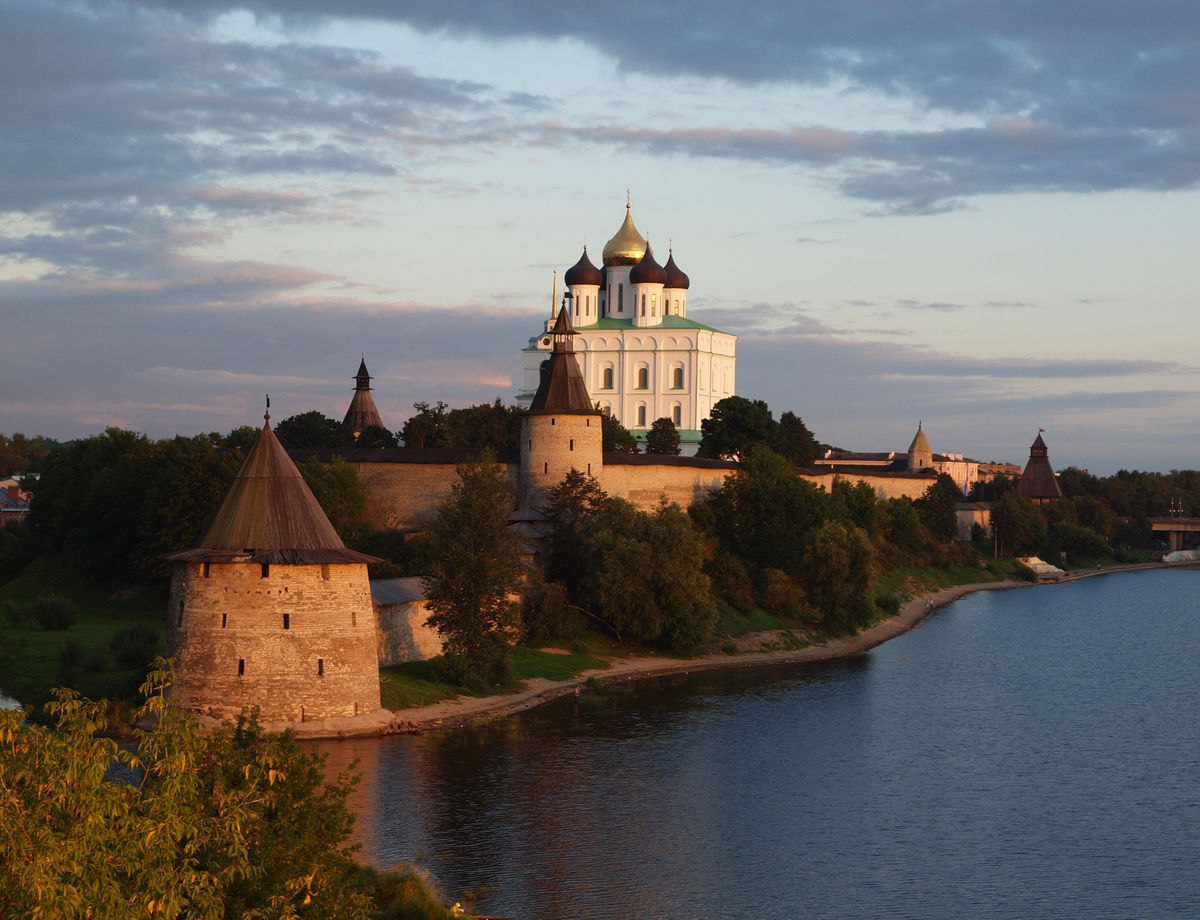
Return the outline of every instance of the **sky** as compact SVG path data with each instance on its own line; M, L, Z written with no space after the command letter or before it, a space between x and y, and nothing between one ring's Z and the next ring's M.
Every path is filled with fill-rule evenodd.
M1200 282L1200 5L1190 2L971 0L824 3L784 0L736 5L710 0L614 0L601 4L466 0L174 0L0 0L0 431L76 438L115 424L160 436L224 430L259 420L267 391L277 418L314 408L340 419L364 354L385 423L398 429L415 402L513 400L520 380L520 350L550 310L551 271L573 265L585 243L595 255L620 224L628 188L637 227L690 274L689 316L738 334L738 393L801 415L820 440L854 450L904 450L921 420L936 450L1021 463L1042 427L1054 462L1096 471L1200 467L1200 337L1195 316Z

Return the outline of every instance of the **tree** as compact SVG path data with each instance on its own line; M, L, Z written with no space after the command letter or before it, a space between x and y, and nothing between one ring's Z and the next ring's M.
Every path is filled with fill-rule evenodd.
M260 428L250 425L244 425L232 430L224 439L224 446L232 450L240 450L244 454L249 452L257 442L261 432Z
M289 449L324 448L334 448L348 446L352 443L352 436L343 427L341 423L325 416L318 411L312 410L284 419L275 425L275 434L282 446Z
M355 440L354 445L361 448L391 448L396 447L398 442L396 435L383 426L371 425L363 429Z
M602 414L602 452L618 452L637 453L637 439L613 416L607 412Z
M936 539L945 542L953 541L957 535L957 505L962 499L961 493L951 477L942 472L921 498L917 499L914 503L922 523Z
M649 454L664 455L680 455L680 436L673 421L669 418L663 417L654 421L647 435L645 452Z
M514 599L522 575L521 540L508 526L514 499L507 477L488 453L478 462L458 467L459 481L439 509L435 524L421 546L428 570L424 580L430 612L429 622L443 635L446 658L462 682L478 686L494 686L508 681L506 652L519 627L518 608Z
M928 547L928 540L921 523L919 514L913 502L906 497L887 500L885 508L886 536L891 543L912 558L924 552Z
M1045 537L1047 530L1046 517L1039 508L1027 499L1008 493L1003 496L993 509L991 518L995 535L1002 555L1011 556L1035 552Z
M772 445L776 438L777 425L767 404L761 400L751 400L738 396L731 396L718 401L713 407L710 417L701 422L702 435L698 456L717 459L724 458L740 459L755 445Z
M834 480L831 493L832 516L851 522L873 536L879 531L881 514L879 498L874 488L865 481L860 480L852 484L847 480L839 477Z
M371 916L382 906L384 878L355 864L347 842L354 822L346 802L357 780L346 773L327 783L319 757L303 753L289 735L266 735L252 716L202 734L194 716L178 708L165 696L172 674L160 659L144 685L140 716L153 722L154 729L136 731L137 743L130 748L106 736L108 708L62 689L47 708L54 722L50 728L26 722L22 711L0 710L0 912L5 916L348 918ZM114 763L130 778L124 782L108 778ZM425 916L443 918L450 914L441 907Z
M768 448L760 446L751 450L738 474L727 479L722 487L701 503L692 507L691 513L703 530L715 538L724 550L735 554L756 569L775 568L795 575L801 571L805 552L812 534L831 514L830 499L823 491L796 476L789 462Z
M355 466L338 457L328 464L313 459L301 463L298 467L310 489L343 542L349 545L356 545L365 539L370 529L366 520L367 490L360 480Z
M804 467L811 466L820 455L820 446L801 418L790 411L784 411L780 417L774 447L777 451L794 465Z
M587 549L585 543L584 528L604 506L608 498L595 479L572 468L559 485L548 491L544 511L552 526L546 554L546 573L548 581L564 583L571 597L579 597L582 583L587 571Z
M440 401L433 406L423 401L414 404L415 414L404 423L400 433L405 446L412 448L438 448L448 446L447 404Z
M706 555L705 542L681 508L664 503L653 513L641 512L622 499L609 498L584 522L582 539L588 568L579 597L580 605L597 612L610 624L618 636L638 638L683 653L696 651L712 639L717 616L703 567Z
M804 583L809 601L819 610L828 626L835 631L856 631L870 624L875 610L870 589L874 553L869 539L863 531L852 524L829 520L816 531L806 562Z

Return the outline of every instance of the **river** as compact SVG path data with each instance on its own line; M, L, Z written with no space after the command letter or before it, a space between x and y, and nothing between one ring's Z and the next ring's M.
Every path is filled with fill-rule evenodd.
M334 768L359 757L366 778L354 801L365 855L380 866L407 860L429 867L444 894L455 899L472 887L488 894L477 909L511 918L624 917L1105 917L1195 915L1200 899L1200 571L1161 570L1093 578L1062 585L972 595L934 614L912 631L864 655L839 663L718 672L646 681L555 703L490 725L447 733L324 744Z

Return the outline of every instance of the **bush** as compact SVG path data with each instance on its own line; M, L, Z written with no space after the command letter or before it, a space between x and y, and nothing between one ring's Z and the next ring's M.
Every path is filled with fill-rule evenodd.
M40 596L27 604L24 611L25 620L36 623L43 630L66 630L78 621L78 610L75 604L61 594L53 593Z
M760 575L759 588L759 601L764 610L774 614L789 617L801 617L805 611L805 591L788 575L779 569L764 569Z
M157 652L159 641L159 631L149 623L139 622L122 628L114 634L110 642L110 647L115 660L120 667L128 669L144 669Z
M900 599L893 594L878 594L875 599L875 605L883 615L890 617L898 614L900 609Z
M744 613L752 611L756 606L750 573L740 559L728 553L719 553L706 563L704 569L710 578L713 594L734 609Z
M72 670L80 665L83 660L83 652L82 647L77 639L70 639L61 646L59 650L59 663L64 672Z
M0 602L0 619L4 620L8 626L16 628L26 626L29 622L25 607L12 600L4 600Z
M108 663L106 655L102 649L93 647L84 653L81 663L84 670L92 673L101 671L106 669Z
M560 582L547 582L535 580L531 577L524 593L522 616L526 639L532 641L555 639L573 640L579 638L585 630L584 618L570 603L565 586Z

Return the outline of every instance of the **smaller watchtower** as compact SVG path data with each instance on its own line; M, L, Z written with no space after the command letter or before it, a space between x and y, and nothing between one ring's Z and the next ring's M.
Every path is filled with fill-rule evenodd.
M919 422L918 429L910 445L907 456L907 465L909 470L914 471L933 468L933 451L929 441L923 430L923 423Z
M554 339L553 350L542 367L539 386L521 423L520 507L532 507L538 505L546 490L559 484L573 468L590 476L597 474L602 464L602 416L592 403L573 348L574 330L571 321L571 298L569 293L564 296L552 333Z
M365 355L355 376L356 384L351 403L343 421L343 428L351 433L356 440L364 429L371 427L384 427L376 405L371 394L371 378L365 364Z

